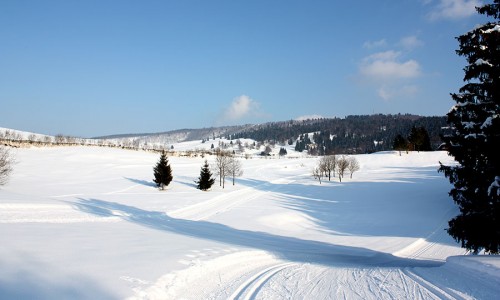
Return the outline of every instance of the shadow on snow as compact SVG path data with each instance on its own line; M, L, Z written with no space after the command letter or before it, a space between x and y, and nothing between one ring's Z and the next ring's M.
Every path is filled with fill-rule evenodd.
M458 211L448 196L449 184L445 178L437 174L436 167L424 167L422 168L386 168L391 171L375 181L352 181L347 177L340 183L336 177L331 181L323 180L321 185L310 176L310 184L298 183L275 183L253 179L239 179L237 183L265 192L270 191L274 192L274 199L283 207L303 213L312 218L325 232L338 235L376 236L426 238L428 241L451 245L457 245L451 237L437 240L432 240L440 235L430 234L447 228L447 222Z
M287 260L308 263L314 263L333 266L374 267L432 267L442 265L434 261L405 259L388 254L363 248L334 245L322 242L306 240L290 237L280 236L262 232L257 232L237 229L221 224L204 221L196 221L172 218L162 212L143 210L138 208L117 203L104 201L96 199L79 199L79 202L74 203L75 208L81 211L101 216L118 216L124 220L143 226L162 231L229 244L269 251Z
M152 182L154 181L149 181L138 179L126 177L123 177L126 179L134 183L150 187L157 187L156 183Z

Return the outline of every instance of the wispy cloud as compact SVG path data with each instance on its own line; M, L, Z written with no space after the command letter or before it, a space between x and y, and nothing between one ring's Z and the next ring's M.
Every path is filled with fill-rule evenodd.
M405 57L412 51L425 44L415 35L410 35L402 38L397 42L389 46L385 39L379 41L384 41L383 47L392 46L393 50L382 51L376 52L366 56L359 62L359 76L363 83L374 88L376 95L383 100L386 101L414 96L419 90L418 86L413 82L422 75L422 68L420 64L417 60ZM363 48L373 50L376 43L382 45L382 43L368 42L363 45Z
M381 52L373 54L364 58L360 66L360 73L366 78L372 81L383 81L410 78L414 78L420 75L421 71L420 72L421 67L417 61L414 60L400 61L401 52L391 50L389 51Z
M387 46L387 42L386 39L380 39L382 40L374 41L367 41L363 44L363 48L370 49L379 48Z
M229 122L237 122L249 117L257 117L263 115L260 112L260 104L248 96L246 95L242 95L233 99L229 106L224 110L221 116L217 122L219 126L220 125Z
M395 86L381 86L377 91L377 95L381 98L386 101L389 101L394 98L401 97L410 97L414 96L418 93L419 89L416 85L413 85L409 84L411 85Z
M416 48L420 47L424 45L424 42L419 39L418 38L417 36L413 35L412 36L408 36L401 38L398 44L398 45L407 50L412 50Z
M423 0L424 5L432 5L431 10L427 16L431 21L442 20L442 19L453 20L459 19L470 16L476 13L475 7L481 6L483 3L479 0L435 0L437 1Z

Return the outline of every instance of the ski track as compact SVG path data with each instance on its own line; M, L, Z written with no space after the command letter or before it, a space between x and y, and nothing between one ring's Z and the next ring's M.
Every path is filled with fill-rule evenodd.
M333 269L307 264L311 272L299 275L297 270L302 270L306 264L290 262L284 262L276 259L263 265L256 256L243 263L247 267L242 267L235 263L231 265L232 280L222 283L221 274L229 271L216 268L205 267L205 276L201 277L195 285L199 285L209 277L219 278L219 283L206 286L205 282L202 290L210 292L195 296L186 290L186 294L178 294L174 297L192 295L188 298L199 299L262 299L270 298L311 299L316 298L320 295L327 298L350 299L399 299L403 298L420 299L463 299L458 294L433 284L410 270L414 268L388 268L376 267L372 269L350 270L354 275L342 274L344 281L331 284L328 279L335 278L346 270L333 268ZM277 191L277 187L271 188L273 183L292 183L294 178L304 175L295 175L259 185L259 191L254 187L248 187L167 213L170 217L194 220L205 220L217 214L225 212L262 196L267 193ZM434 253L439 251L439 243L448 237L442 229L447 219L454 212L450 211L443 217L443 221L427 238L421 238L393 254L413 259L432 259ZM294 287L284 286L291 278L297 280ZM272 280L286 273L287 280ZM212 261L222 260L234 254L227 254ZM149 293L140 290L141 299ZM305 285L300 283L304 278L310 278ZM253 264L252 271L248 270L248 263ZM189 273L192 266L184 271ZM185 260L183 264L190 264ZM158 284L153 285L158 289ZM212 266L209 262L206 266ZM289 273L294 271L295 275Z
M120 279L133 285L134 296L129 299L308 299L470 299L459 292L424 277L425 273L413 267L390 267L378 266L370 268L362 267L344 268L283 260L264 250L229 248L208 248L191 250L178 262L186 268L163 275L155 283L128 276L121 276ZM291 183L308 174L286 176L276 179L270 178L267 171L270 165L255 166L255 173L260 175L260 184L221 194L205 201L167 212L170 217L195 221L206 220L257 199L268 193L279 191L280 186ZM120 222L127 216L125 212L112 211L112 216L97 216L76 210L70 203L0 203L0 223L67 223L90 222ZM455 212L451 209L443 217L443 221L428 235L391 254L410 259L443 261L440 252L448 237L443 228ZM127 194L141 184L133 184L121 189L100 193L104 195ZM50 196L49 199L71 198L85 195L73 193ZM270 164L274 168L282 165Z
M270 278L275 275L282 270L291 266L296 265L293 263L281 263L267 268L255 274L248 279L234 291L232 295L227 298L232 300L237 299L245 299L243 300L255 299L255 297L259 291Z
M426 289L431 293L435 295L439 299L462 299L459 295L451 291L445 291L445 288L439 287L439 286L428 281L412 272L408 267L399 271L403 274L418 285Z

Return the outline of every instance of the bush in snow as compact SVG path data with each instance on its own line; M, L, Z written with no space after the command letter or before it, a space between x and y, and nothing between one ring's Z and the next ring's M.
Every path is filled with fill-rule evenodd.
M12 170L12 166L13 160L9 153L8 149L4 148L5 147L0 147L0 185L3 185L7 183L10 174Z
M460 208L460 215L449 221L448 233L464 247L476 253L483 249L490 253L500 253L500 199L489 190L493 179L500 175L500 0L495 0L493 4L488 4L478 8L478 12L494 18L494 22L487 23L457 38L460 45L457 54L466 58L468 65L464 68L465 74L464 80L466 84L456 94L452 94L452 98L456 103L447 115L449 123L453 130L451 134L444 137L444 141L450 154L454 157L458 165L449 166L441 165L440 169L454 186L449 193Z

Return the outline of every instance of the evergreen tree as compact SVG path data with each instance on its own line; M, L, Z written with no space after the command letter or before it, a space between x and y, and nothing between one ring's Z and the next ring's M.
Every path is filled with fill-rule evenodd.
M201 169L200 174L198 181L195 181L196 185L197 183L197 188L203 191L206 191L211 188L212 185L214 184L215 180L212 176L208 162L205 159L205 162Z
M460 46L457 54L466 58L468 65L464 68L465 74L464 79L466 83L456 94L452 94L452 98L456 103L448 114L448 122L453 129L451 134L443 137L449 152L459 164L450 166L441 165L440 169L454 186L449 193L460 208L460 214L456 217L449 221L448 233L464 247L476 253L482 250L492 253L498 253L500 249L500 196L490 191L500 173L500 33L500 0L494 0L492 4L487 4L477 9L480 14L484 14L496 20L483 25L457 38Z
M159 160L154 168L154 175L155 179L153 180L160 189L163 190L169 185L173 178L172 173L171 167L170 167L167 156L166 155L164 151L161 155Z
M417 127L413 126L411 130L410 134L408 137L408 141L411 147L411 150L418 151L432 151L431 147L429 135L427 131L424 127Z
M393 142L393 149L399 151L400 157L401 155L401 151L409 149L408 148L408 141L400 134L398 134L395 138Z

